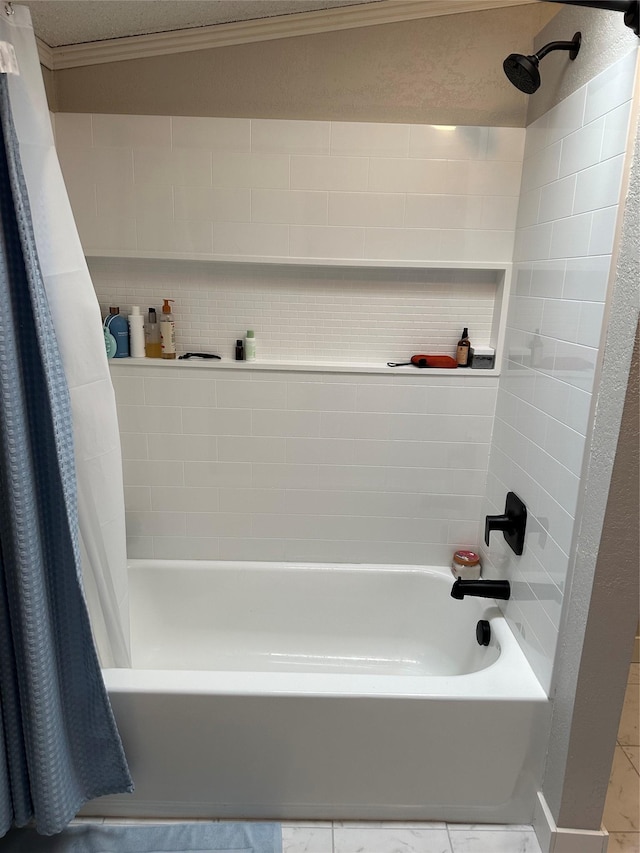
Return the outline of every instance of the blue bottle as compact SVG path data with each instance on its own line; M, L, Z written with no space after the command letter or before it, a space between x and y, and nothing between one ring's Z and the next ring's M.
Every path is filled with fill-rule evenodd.
M109 332L116 342L116 349L113 357L118 358L122 358L129 357L129 332L127 319L119 313L119 307L109 307L109 314L104 322L104 329Z

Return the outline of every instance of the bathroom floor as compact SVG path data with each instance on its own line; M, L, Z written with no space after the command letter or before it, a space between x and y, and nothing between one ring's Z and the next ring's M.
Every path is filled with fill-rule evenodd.
M343 821L299 822L283 821L283 853L541 853L535 834L531 826L480 825L415 822L347 822ZM640 706L640 664L633 663L630 670L628 686L618 735L603 822L610 834L608 853L640 853ZM105 822L137 824L141 821L106 818ZM96 822L102 819L84 818Z
M640 853L640 663L631 663L630 672L618 734L603 821L610 835L608 853Z

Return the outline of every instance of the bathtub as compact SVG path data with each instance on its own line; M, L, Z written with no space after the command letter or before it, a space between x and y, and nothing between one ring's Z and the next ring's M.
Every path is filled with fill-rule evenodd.
M131 560L130 569L132 669L104 669L104 676L135 783L136 793L94 799L82 814L133 817L436 820L475 822L529 823L541 776L550 704L494 602L480 599L452 600L449 569L382 565L339 565ZM486 618L492 629L488 647L476 642L476 622Z

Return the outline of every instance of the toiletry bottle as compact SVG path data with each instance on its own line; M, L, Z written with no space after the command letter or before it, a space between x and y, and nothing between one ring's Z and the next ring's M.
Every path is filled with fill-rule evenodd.
M235 356L235 361L241 361L245 360L245 356L244 347L242 339L236 339Z
M458 341L456 353L456 359L458 367L471 367L471 347L467 327L465 327L460 340Z
M478 580L481 575L481 568L480 559L477 553L467 550L457 550L453 555L451 568L453 576L464 580Z
M127 319L119 313L119 307L109 307L109 314L104 322L104 328L109 331L116 341L116 347L115 358L124 358L129 357L129 333Z
M132 306L131 313L128 318L129 330L130 356L134 358L141 358L145 357L144 324L144 319L140 311L140 306Z
M175 333L174 320L169 303L175 301L170 299L163 299L164 303L162 309L162 316L160 324L161 348L162 348L161 357L164 359L176 359Z
M151 358L162 358L162 351L160 335L160 327L157 321L157 316L155 308L149 308L148 317L148 322L145 328L145 347L146 357Z
M255 334L253 330L248 330L246 334L245 347L245 357L246 361L256 361L256 345Z

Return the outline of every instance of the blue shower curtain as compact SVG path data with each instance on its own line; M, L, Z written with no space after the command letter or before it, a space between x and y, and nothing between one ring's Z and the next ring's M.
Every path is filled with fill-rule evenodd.
M49 835L61 831L87 799L134 789L99 668L81 583L77 528L77 507L72 425L68 390L55 338L35 245L28 201L10 107L6 74L0 74L0 677L0 836L33 820L39 833Z

